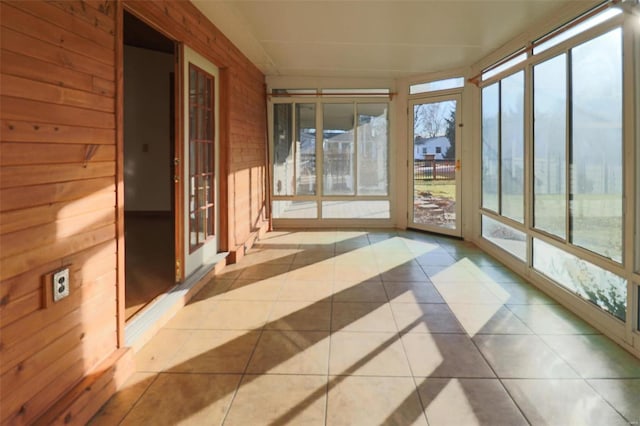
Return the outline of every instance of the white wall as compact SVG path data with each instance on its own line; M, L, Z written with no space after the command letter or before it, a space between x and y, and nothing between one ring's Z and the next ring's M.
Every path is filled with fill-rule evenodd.
M125 186L125 211L171 211L171 188L172 182L170 162L171 125L170 106L170 73L174 71L173 55L125 45L124 50L124 136L125 158L124 166Z

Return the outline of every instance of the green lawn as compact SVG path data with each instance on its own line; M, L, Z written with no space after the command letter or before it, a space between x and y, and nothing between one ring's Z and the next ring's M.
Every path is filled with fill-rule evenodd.
M418 180L414 182L414 194L416 195L422 192L427 192L431 193L433 197L452 200L455 200L456 196L456 186L455 181L450 180L442 181L424 181Z

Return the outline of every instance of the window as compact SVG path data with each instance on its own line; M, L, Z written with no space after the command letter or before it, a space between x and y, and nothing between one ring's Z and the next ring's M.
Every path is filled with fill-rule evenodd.
M500 87L499 83L495 83L482 89L482 204L483 208L499 213L499 200L498 196L499 184L499 151L500 123L499 119L500 105Z
M388 102L334 102L295 103L273 103L273 212L274 218L289 219L354 219L358 218L390 219L389 187ZM322 116L322 129L316 121L317 114ZM355 92L346 89L345 94ZM319 154L322 161L316 161ZM356 200L366 196L366 200ZM331 93L339 91L331 89Z
M482 218L482 236L497 246L513 255L523 261L526 261L526 234L502 223L483 215Z
M555 31L543 37L535 42L537 44L533 50L534 55L541 53L555 46L608 20L622 13L621 9L613 8L608 8L603 11L581 22L574 26L571 26L573 22L581 18L580 17L573 21L559 28Z
M434 81L425 83L421 83L410 85L409 91L410 95L444 90L455 89L464 87L464 77L455 77L457 78L452 78Z
M214 77L190 63L189 68L189 219L190 251L193 251L204 243L207 239L215 234L215 217L214 213L215 189L215 180L214 159L215 152L214 125Z
M534 69L534 178L533 186L534 192L534 224L536 228L565 239L566 235L567 205L566 178L567 156L566 158L567 142L566 136L567 124L567 55L563 54L554 58L536 65Z
M622 84L622 30L618 28L571 49L572 107L571 173L571 238L573 243L618 262L622 262L623 196Z
M483 207L519 222L524 222L524 72L520 71L498 82L484 88L482 92L482 167Z
M442 148L440 147L436 147L435 150L436 154L441 154L442 152Z
M523 62L527 59L527 53L523 53L517 55L512 58L507 60L494 68L490 68L482 74L482 80L487 80Z
M354 172L355 164L355 133L353 103L345 104L324 104L323 109L323 186L324 195L355 195L355 176Z
M625 280L621 277L538 239L534 239L533 246L533 267L562 286L593 303L605 311L624 321L626 320L627 298L627 285Z

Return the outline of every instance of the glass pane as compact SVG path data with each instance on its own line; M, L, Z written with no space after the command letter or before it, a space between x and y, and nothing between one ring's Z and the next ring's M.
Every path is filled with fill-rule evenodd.
M322 202L322 217L329 219L386 219L390 218L390 203L386 200L349 201L326 201Z
M203 195L202 206L205 206L210 204L213 203L212 193L211 188L212 190L212 182L211 175L205 175L202 179L203 191Z
M534 66L534 227L566 239L566 99L567 80L566 67L566 55L564 54Z
M199 242L203 242L206 240L207 234L207 220L206 209L202 209L197 212L199 217L198 230L198 234Z
M213 79L211 78L207 78L206 83L205 93L206 101L206 108L208 109L212 109L212 102L214 93L213 92Z
M499 212L498 188L499 166L499 104L500 88L499 83L495 83L482 89L482 204L483 208Z
M292 104L274 104L274 135L273 139L274 147L273 170L274 195L294 195L294 149L292 133Z
M368 104L358 104L358 127L357 132L358 144L357 159L358 195L388 195L388 121L387 112L388 104Z
M190 104L189 109L189 140L194 140L196 137L197 127L197 123L196 121L197 117L196 115L197 109L194 104Z
M215 235L215 211L213 206L208 208L207 207L206 213L208 221L207 222L207 236L210 236Z
M206 118L207 118L206 114L206 110L205 110L200 106L199 106L196 111L197 117L197 127L196 136L199 140L203 140L205 138L205 134Z
M277 200L272 202L272 213L274 219L313 219L317 218L317 203L314 201L303 201L281 200Z
M410 86L410 94L416 94L429 92L442 90L446 90L451 89L460 88L464 86L464 77L459 77L457 78L453 78L440 80L426 83L422 83L416 84Z
M619 262L622 262L623 208L622 90L622 29L617 29L572 49L573 105L572 109L573 127L571 170L571 238L573 243Z
M413 223L452 229L456 229L456 179L455 160L456 100L436 102L414 105L413 178Z
M190 237L190 247L192 248L198 245L198 239L197 228L196 213L192 212L189 219L190 231L189 235Z
M324 165L323 178L323 191L325 195L354 195L354 116L353 104L323 104L323 111L323 161Z
M622 13L622 10L615 8L608 8L602 12L571 28L565 31L560 32L559 34L542 43L534 48L533 53L538 54L555 46L570 38L598 25Z
M296 130L297 134L296 147L296 194L301 195L316 195L316 109L315 104L296 104Z
M501 117L501 214L519 222L524 222L524 72L522 71L501 80L501 95L500 99Z
M197 96L197 102L199 107L203 107L205 104L205 96L204 98L205 92L205 77L204 73L198 71L197 75L198 79Z
M482 236L489 241L520 259L526 262L526 234L514 228L492 219L486 216L482 216Z
M494 76L501 73L518 64L526 60L527 58L527 53L523 53L509 60L503 64L497 67L482 74L482 79L485 80L489 79Z
M190 142L189 143L189 175L192 176L196 174L196 169L197 165L196 158L196 147L197 143L192 141Z
M624 321L626 320L627 293L627 284L623 278L540 240L534 238L533 253L533 267L559 284L597 305L602 309Z

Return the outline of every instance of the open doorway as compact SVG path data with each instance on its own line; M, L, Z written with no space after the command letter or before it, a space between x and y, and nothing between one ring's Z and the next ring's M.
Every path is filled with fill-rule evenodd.
M174 42L125 11L124 16L124 168L125 218L125 312L127 321L158 296L164 293L175 284L175 220L173 171L175 142L175 95L174 79L176 50Z

